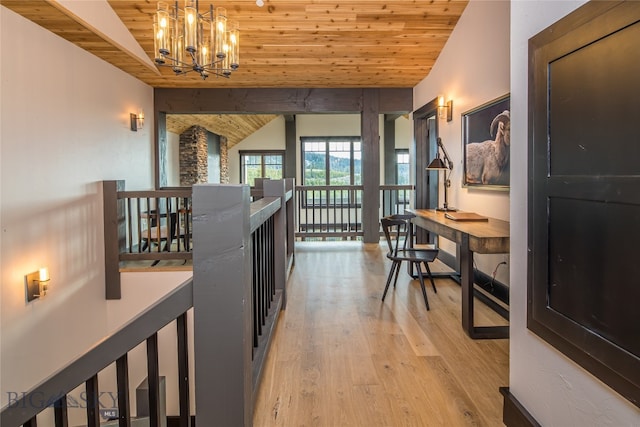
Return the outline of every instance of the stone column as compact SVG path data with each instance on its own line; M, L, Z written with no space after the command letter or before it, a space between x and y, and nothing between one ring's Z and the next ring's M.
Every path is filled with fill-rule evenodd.
M180 186L190 186L194 184L208 182L208 161L207 138L207 130L199 126L193 126L180 135L179 150L180 174Z
M229 183L229 176L228 155L228 144L226 136L220 136L220 183L227 184Z

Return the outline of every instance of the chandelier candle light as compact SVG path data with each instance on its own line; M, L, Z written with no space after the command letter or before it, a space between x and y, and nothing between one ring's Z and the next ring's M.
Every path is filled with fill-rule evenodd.
M227 21L227 13L225 8L219 7L214 10L211 4L208 11L200 15L198 0L185 0L184 10L179 9L177 0L172 8L166 2L159 2L154 20L154 51L156 56L155 63L161 66L170 66L177 75L186 74L192 71L198 72L204 81L209 75L228 78L239 66L239 27L237 21Z

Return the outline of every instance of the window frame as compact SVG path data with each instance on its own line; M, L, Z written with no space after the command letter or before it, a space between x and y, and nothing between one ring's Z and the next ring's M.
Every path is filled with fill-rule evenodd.
M362 156L362 137L358 135L354 136L300 136L301 176L302 186L307 187L311 190L314 187L320 187L363 186L355 183L355 158L354 153L359 152ZM305 144L315 142L325 144L325 183L321 185L309 185L305 184L306 167L305 166ZM331 171L330 164L331 142L349 143L349 184L331 184ZM312 206L356 208L360 208L362 203L358 198L355 191L348 191L348 196L339 203L337 203L335 198L330 201L320 199L318 204L315 203L315 197L312 201L305 197L302 203L305 208ZM360 144L360 150L354 150L354 143Z
M305 159L305 143L317 142L325 144L325 182L324 186L331 186L331 171L329 159L331 151L329 146L333 142L348 142L350 146L349 154L350 153L349 161L350 175L349 179L350 183L344 185L362 185L355 183L355 172L354 143L360 143L360 148L359 152L362 153L362 136L300 136L301 168L301 181L303 186L310 186L305 183L306 174Z
M410 152L409 148L396 148L394 152L395 157L394 158L394 173L395 171L394 181L396 185L410 185L411 180L409 175L409 182L402 184L399 183L399 168L398 170L399 165L407 165L409 174L410 172L410 167L411 163L410 158ZM402 154L402 155L406 154L408 157L408 161L405 163L400 163L398 160L398 156Z
M240 178L239 180L241 184L245 183L245 165L243 161L245 156L261 156L261 176L264 177L265 176L266 168L265 157L267 156L280 155L282 160L281 162L282 170L282 178L286 177L285 172L286 150L268 150L239 150Z

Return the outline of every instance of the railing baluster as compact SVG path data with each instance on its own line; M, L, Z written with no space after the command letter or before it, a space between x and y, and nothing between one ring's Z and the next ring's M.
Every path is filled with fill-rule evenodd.
M158 334L154 333L146 340L147 352L147 367L148 375L149 397L149 404L150 426L160 426L160 404L159 381L158 345Z
M353 199L354 204L352 205L357 206L357 201L355 198L355 191L353 190L348 190L348 195L350 203ZM352 227L351 226L351 213L352 209L351 208L347 210L347 217L348 231L351 231Z
M345 189L340 189L335 191L339 194L339 198L341 209L334 209L335 213L336 211L337 218L333 221L339 224L338 231L342 233L348 230L345 226L344 215L345 209L348 211L350 203L347 197L345 201ZM342 240L345 240L344 236Z
M344 189L338 189L333 191L334 201L332 211L333 211L333 215L334 233L342 233L346 231L345 227L344 218ZM332 216L329 213L328 217Z
M269 222L269 233L270 241L269 252L270 256L269 258L268 265L270 269L270 276L269 274L270 282L270 290L269 307L271 307L271 302L273 301L273 297L275 293L275 229L275 222L274 217L270 217Z
M189 427L190 423L190 410L189 387L188 347L187 313L186 312L177 318L177 336L178 358L178 371L179 409L179 427Z
M305 229L303 231L308 232L309 212L307 208L308 202L308 192L306 189L304 192L303 190L304 197L301 197L300 199L304 205L305 211L305 220L304 225L305 223ZM298 216L299 222L301 218L301 217L300 213Z
M257 259L259 250L256 231L251 235L252 249L251 253L252 255L252 261L251 265L252 271L252 309L253 341L253 350L258 346L259 328L260 319L259 312L259 291L258 289L259 285L257 265L256 261ZM252 351L252 356L256 352Z
M358 212L361 212L361 209L355 209L355 228L357 232L358 230L358 226L359 222L358 217Z
M262 326L264 326L266 318L268 313L267 294L266 290L267 282L267 276L266 253L267 241L266 228L266 224L263 223L260 227L261 239L261 252L260 256L261 264L261 284L262 308Z
M157 251L160 251L161 240L162 218L161 206L160 204L161 198L157 197L155 199L155 213L156 221L155 219L156 227L156 239Z
M263 294L264 284L264 276L262 258L264 250L263 234L262 233L263 229L262 225L256 229L257 243L258 250L256 254L256 258L254 259L257 276L257 290L258 294L257 298L258 304L258 335L262 336L262 328L264 316L264 298Z
M128 359L126 352L125 354L116 360L117 393L118 409L118 422L119 427L131 427L131 421L129 393Z
M141 210L142 200L141 198L137 198L137 215L138 227L137 225L138 233L138 253L141 253L142 237L142 212Z
M174 223L173 216L173 212L171 211L170 198L166 197L164 201L165 205L165 231L166 229L165 239L166 241L164 250L167 252L171 252L171 246L173 235L173 229ZM159 251L162 251L162 248L159 248Z
M264 252L264 224L256 229L256 234L258 237L258 252L254 261L256 264L256 269L258 273L258 312L259 316L258 327L258 335L262 335L262 325L264 325L264 264L263 260Z
M67 397L68 396L64 395L54 403L54 419L55 427L68 427L68 414Z
M133 222L132 218L132 214L131 199L127 199L126 208L126 213L127 233L127 243L129 247L128 252L132 254L133 246L133 231L132 226Z
M146 228L147 238L146 242L147 246L146 250L150 253L152 244L151 235L151 227L155 225L155 221L154 217L152 213L151 204L151 199L146 197L146 223L147 221Z
M99 400L98 377L96 373L94 376L87 380L85 384L86 394L87 427L99 427L100 423L99 408Z

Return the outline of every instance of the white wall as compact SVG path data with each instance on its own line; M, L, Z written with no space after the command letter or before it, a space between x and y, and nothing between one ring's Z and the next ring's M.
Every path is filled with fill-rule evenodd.
M395 146L397 150L402 148L406 149L410 148L413 136L413 121L408 118L410 117L401 116L395 120ZM381 139L383 142L383 135L381 135ZM381 134L385 133L381 129Z
M454 165L451 175L451 186L448 191L449 205L465 211L471 211L499 219L509 220L509 192L463 187L462 125L461 114L510 92L510 76L509 35L510 27L509 2L472 0L466 8L428 77L414 87L414 110L421 107L442 94L446 100L453 100L453 119L450 123L443 119L439 120L439 134ZM476 255L475 259L478 268L489 275L495 270L498 263L509 260L507 255ZM496 279L505 284L509 283L509 265L498 268ZM441 249L455 255L455 245L440 239ZM525 146L527 140L512 138L512 145ZM439 200L443 200L441 184Z
M297 167L296 176L296 183L302 184L301 157L301 148L300 141L301 137L322 136L357 136L361 135L360 114L302 114L296 116L296 163ZM384 133L381 130L381 142Z
M172 187L180 187L180 164L179 149L180 135L178 134L167 131L167 148L166 159L167 167L166 165L167 177L167 186Z
M279 116L237 144L228 149L229 183L240 183L240 169L239 150L285 150L285 121L284 116Z
M528 137L527 120L528 72L528 39L583 4L583 1L518 1L511 4L511 77L512 141L522 141L521 145L513 143L511 157L511 284L510 355L510 391L543 426L640 426L640 410L621 397L590 374L526 329L527 297L526 287L527 279L527 167L528 163L526 142Z
M25 391L80 354L126 320L127 315L135 313L179 282L169 276L143 298L109 302L104 299L104 261L101 180L124 179L128 189L149 189L153 187L152 115L147 115L144 129L136 132L129 131L129 112L153 111L153 92L152 88L7 9L0 6L0 38L2 57L0 76L1 128L0 137L1 209L1 354L1 406L6 405L9 391L20 392ZM50 268L51 280L47 297L27 304L25 298L24 276L42 266Z

